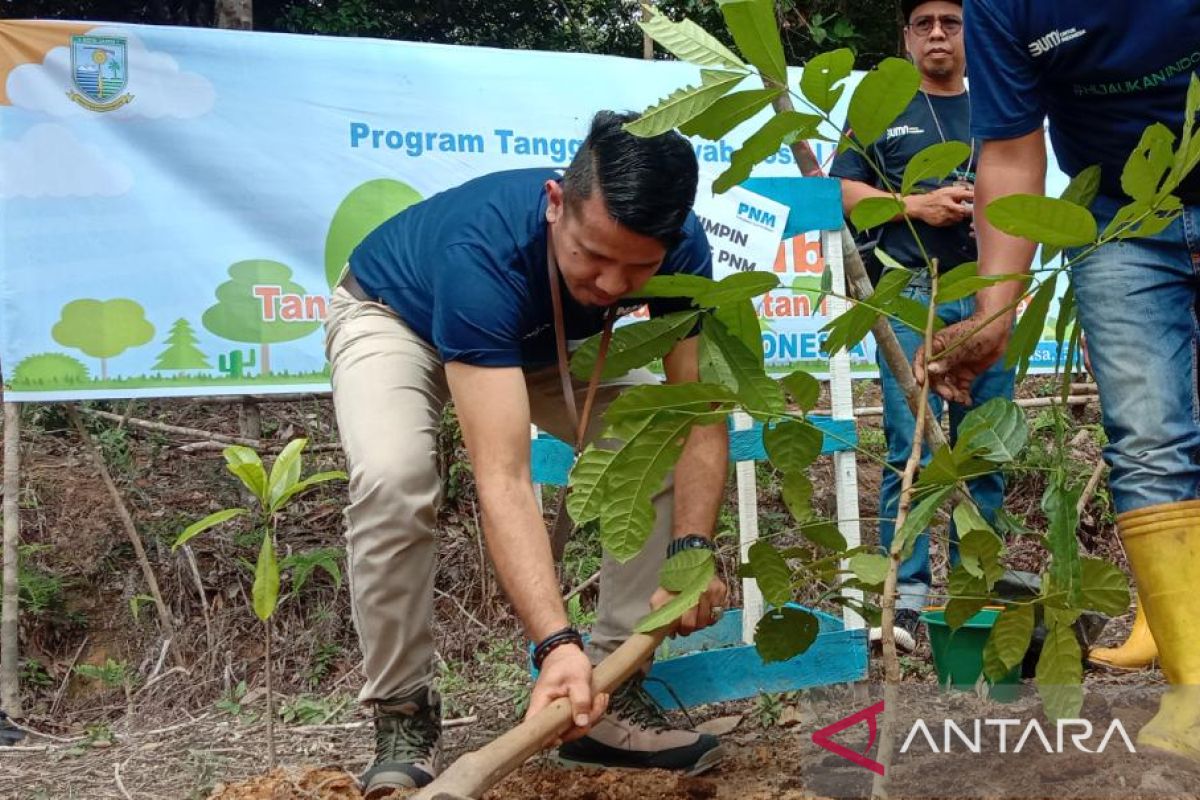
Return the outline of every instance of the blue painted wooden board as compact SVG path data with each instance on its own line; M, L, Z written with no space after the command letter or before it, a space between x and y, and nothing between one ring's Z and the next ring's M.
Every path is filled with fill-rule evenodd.
M686 708L712 703L746 699L764 693L779 693L820 686L865 680L868 668L868 642L866 629L845 630L841 620L824 612L807 609L817 616L820 625L817 639L806 652L786 662L764 663L754 646L741 643L741 609L730 609L717 624L689 636L666 640L658 650L645 689L666 709L678 708L680 702ZM533 644L529 644L531 676L536 680L537 672L532 665Z
M685 707L743 699L763 693L776 693L866 679L868 666L868 643L866 629L846 630L836 617L816 611L820 624L820 633L810 649L790 661L764 663L754 646L741 643L741 609L726 612L720 623L691 636L663 643L669 657L657 659L649 674L657 680L647 681L646 688L664 708L674 708L678 703L658 680L667 684Z
M840 183L837 179L818 177L765 177L748 179L741 184L746 189L788 206L789 214L782 236L787 239L806 232L821 230L839 230L844 225Z
M544 432L531 442L531 466L534 483L562 486L566 484L574 459L573 449L564 442ZM822 450L825 454L850 450L856 446L858 441L854 420L835 420L827 416L809 415L808 420L824 433ZM762 440L763 425L756 421L751 429L730 432L730 461L766 460L766 455Z

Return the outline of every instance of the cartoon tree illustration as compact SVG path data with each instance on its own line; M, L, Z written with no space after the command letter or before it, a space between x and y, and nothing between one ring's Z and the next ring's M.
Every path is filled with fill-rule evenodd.
M366 235L387 219L422 199L421 195L414 189L402 182L390 179L377 179L360 184L344 198L335 213L328 230L325 248L325 262L326 276L330 289L334 286L352 251Z
M100 359L102 380L107 379L107 359L120 355L127 349L145 344L154 336L155 328L145 317L145 311L139 303L123 298L104 301L89 298L72 301L63 307L59 321L53 327L51 333L54 340L61 345L78 349L87 355Z
M160 354L152 370L206 370L211 368L208 358L196 345L198 340L192 327L186 319L180 317L173 325L165 343L169 347Z
M304 296L307 289L291 280L293 271L282 263L270 260L257 259L235 262L228 270L231 280L221 284L216 290L217 303L206 310L201 318L203 326L215 335L234 341L260 345L260 375L270 374L269 345L302 338L318 328L321 321L312 319L291 319L281 312L278 298Z

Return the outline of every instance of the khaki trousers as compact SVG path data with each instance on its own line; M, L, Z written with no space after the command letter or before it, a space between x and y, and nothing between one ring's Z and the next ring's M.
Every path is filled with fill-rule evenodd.
M437 465L437 433L443 409L449 398L443 362L435 349L419 337L386 305L358 300L339 286L333 293L326 323L326 354L330 362L336 416L348 464L350 502L345 511L349 579L353 622L359 635L366 681L359 696L364 703L397 697L432 682L434 676L433 605L436 511L441 499L442 480ZM588 654L596 664L627 638L637 620L647 613L671 535L673 484L669 481L655 498L657 524L641 555L622 565L605 553L602 564L597 615ZM532 422L568 443L574 438L565 408L556 367L526 373ZM600 416L624 387L658 381L650 371L639 370L600 386L587 432L589 441L602 430ZM586 384L575 383L577 407L582 410Z

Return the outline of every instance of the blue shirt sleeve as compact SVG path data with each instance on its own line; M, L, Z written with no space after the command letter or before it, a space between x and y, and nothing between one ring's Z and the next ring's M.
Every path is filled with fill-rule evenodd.
M1045 115L1045 106L1032 56L1019 37L1020 26L1012 13L1000 12L990 0L965 0L964 16L965 42L972 109L971 135L982 140L1009 139L1025 135L1041 128Z
M876 187L876 174L866 159L859 153L852 149L848 149L836 155L829 171L830 177L861 182ZM873 148L875 143L866 143L867 148Z
M526 289L508 284L505 277L515 275L496 261L496 256L470 244L453 244L445 250L446 263L436 270L432 333L433 343L446 363L456 361L473 365L495 367L518 366L522 364L521 340L522 302Z

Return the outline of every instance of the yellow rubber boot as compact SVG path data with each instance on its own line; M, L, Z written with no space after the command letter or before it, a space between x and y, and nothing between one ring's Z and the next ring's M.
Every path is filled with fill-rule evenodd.
M1111 669L1132 671L1145 669L1151 666L1158 657L1158 651L1146 619L1144 603L1139 599L1137 604L1134 624L1125 642L1117 647L1091 648L1088 654L1088 660L1094 665Z
M1200 499L1154 506L1119 515L1118 522L1129 560L1140 589L1140 595L1159 654L1161 666L1171 686L1161 701L1159 711L1140 731L1137 738L1139 748L1155 749L1200 762L1200 607L1195 600L1200 581Z

